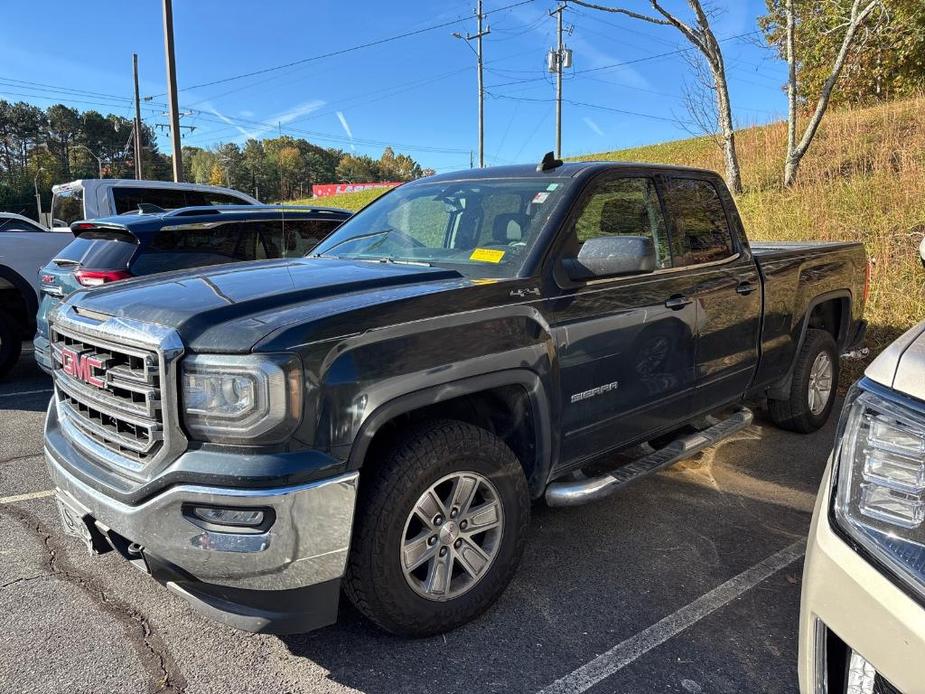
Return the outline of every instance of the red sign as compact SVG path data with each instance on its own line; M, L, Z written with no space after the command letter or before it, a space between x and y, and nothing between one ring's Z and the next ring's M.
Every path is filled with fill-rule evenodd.
M102 361L98 358L80 354L66 347L62 347L60 357L61 366L65 374L99 388L105 388L105 382L94 374L94 369L102 369Z
M366 183L347 183L325 184L318 184L312 185L312 197L326 197L339 194L374 189L382 189L393 188L402 184L400 182L370 182Z

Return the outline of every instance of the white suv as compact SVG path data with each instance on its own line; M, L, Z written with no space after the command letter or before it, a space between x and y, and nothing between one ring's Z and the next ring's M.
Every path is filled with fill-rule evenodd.
M238 191L222 187L189 183L125 179L84 179L54 186L51 210L51 228L67 227L75 221L111 216L137 211L140 204L149 204L167 210L195 206L238 205L259 204L259 200Z
M820 489L807 546L801 608L799 674L803 694L868 694L925 691L925 466L925 320L897 339L868 367L863 378L851 388L841 416L836 443ZM925 240L920 251L925 265Z

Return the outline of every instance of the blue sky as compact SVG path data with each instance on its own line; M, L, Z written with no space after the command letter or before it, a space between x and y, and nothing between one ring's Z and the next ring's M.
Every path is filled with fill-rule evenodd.
M451 37L454 31L475 33L474 2L335 0L246 2L242 0L174 0L177 67L182 123L197 128L184 134L184 144L205 146L280 132L378 157L387 142L439 171L468 167L470 150L477 148L475 56L465 42ZM142 95L154 98L143 103L143 117L148 124L165 123L165 74L160 1L152 0L41 3L4 0L5 33L0 75L0 97L45 106L58 101L80 108L132 116L131 52L138 52ZM565 43L574 51L574 68L566 73L562 147L565 154L589 153L689 136L690 118L681 99L691 74L684 55L673 51L689 47L676 30L571 5L565 21L574 28ZM546 13L556 5L550 0L537 0L499 11L518 0L484 0L492 33L484 39L486 98L486 163L534 162L554 146L554 77L545 72L545 53L554 43L555 21ZM784 66L760 45L760 35L732 38L755 30L762 0L720 0L713 30L723 42L736 121L743 126L781 118L785 112ZM463 21L394 41L311 61L305 59L459 19ZM196 86L296 61L305 61L291 67L205 86ZM666 5L688 18L686 2L666 0ZM625 0L624 6L645 11L647 2Z

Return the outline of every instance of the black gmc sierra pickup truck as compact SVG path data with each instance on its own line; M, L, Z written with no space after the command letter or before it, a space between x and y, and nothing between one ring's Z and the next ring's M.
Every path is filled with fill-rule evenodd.
M863 342L867 263L860 243L750 244L723 180L712 172L674 167L607 162L563 164L548 154L540 165L487 168L423 178L390 191L351 218L307 257L198 269L130 280L73 294L51 314L54 391L45 426L45 451L65 529L99 553L113 549L208 615L242 629L270 632L303 631L335 622L341 589L375 624L395 633L420 636L455 628L485 611L509 583L524 547L532 501L543 498L554 507L597 499L726 437L752 420L746 403L766 405L778 426L805 433L825 423L834 401L841 356Z

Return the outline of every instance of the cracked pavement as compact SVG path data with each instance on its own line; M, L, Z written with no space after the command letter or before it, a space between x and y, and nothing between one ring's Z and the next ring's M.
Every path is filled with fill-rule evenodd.
M497 605L480 620L441 637L406 641L378 632L342 599L339 624L310 634L281 637L245 634L210 621L113 553L92 558L77 541L61 533L53 497L0 504L0 692L186 692L528 692L540 690L799 539L807 533L813 501L833 437L833 423L812 437L778 432L761 417L738 437L594 505L557 511L536 504L527 547L519 573ZM589 689L593 692L796 692L796 658L801 562L797 560ZM25 357L10 379L0 384L0 498L39 492L51 488L41 455L42 423L50 393L14 394L49 387L49 380Z

